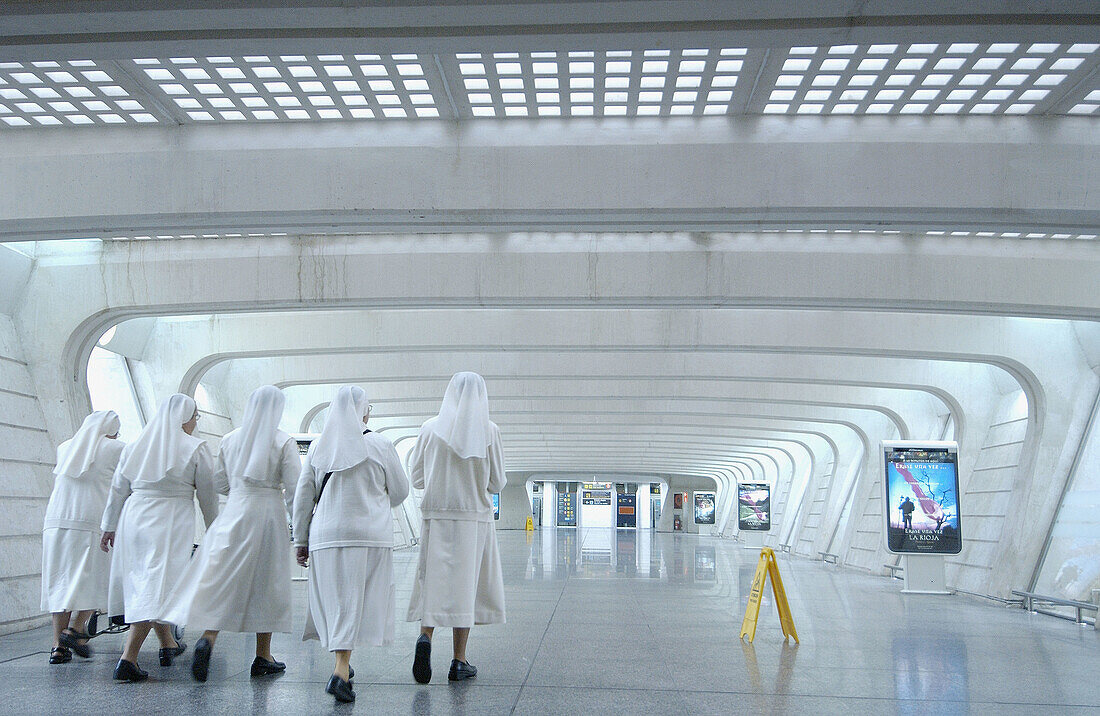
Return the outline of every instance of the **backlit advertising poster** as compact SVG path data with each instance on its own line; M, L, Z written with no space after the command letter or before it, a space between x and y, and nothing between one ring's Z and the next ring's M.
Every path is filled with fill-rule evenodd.
M945 442L916 443L906 442L883 442L887 548L891 552L901 554L958 554L962 547L958 497L957 444Z
M695 492L694 496L695 524L715 524L715 492Z
M771 526L770 501L770 485L766 483L738 483L738 526L739 530L769 531Z
M492 501L494 516L494 520L499 520L500 510L500 494L492 494Z

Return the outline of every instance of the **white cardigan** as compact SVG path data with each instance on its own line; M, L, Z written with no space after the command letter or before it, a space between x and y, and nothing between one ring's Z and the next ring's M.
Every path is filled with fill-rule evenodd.
M424 519L449 519L487 522L493 520L492 494L499 493L504 487L506 479L499 427L493 425L488 453L485 458L460 458L443 440L433 433L422 429L409 458L413 488L424 490L420 508Z
M346 470L333 472L314 511L314 504L324 476L311 465L310 456L306 457L295 492L293 512L293 537L295 546L308 546L310 551L335 547L393 547L393 509L408 496L409 482L393 444L387 439L375 433L367 433L363 438L368 447L368 459Z

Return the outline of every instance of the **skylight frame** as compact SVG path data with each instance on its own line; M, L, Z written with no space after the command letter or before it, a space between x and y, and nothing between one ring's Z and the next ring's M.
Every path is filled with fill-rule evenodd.
M1078 114L1093 114L1092 102L1081 99L1063 108L1062 104L1092 75L1100 62L1097 45L1085 43L908 43L787 48L772 61L768 85L758 86L757 99L747 113L804 115L808 106L816 113L858 115L1010 115L1054 113L1065 114L1079 104ZM835 90L829 97L809 96L809 92ZM1085 87L1080 94L1084 98L1093 88Z

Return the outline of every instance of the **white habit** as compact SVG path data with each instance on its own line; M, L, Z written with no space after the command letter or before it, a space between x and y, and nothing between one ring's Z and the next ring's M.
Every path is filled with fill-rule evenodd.
M322 434L309 450L296 490L293 514L293 534L295 546L308 546L310 557L308 576L309 609L303 639L319 639L326 650L350 650L364 646L379 646L392 642L394 634L395 591L392 564L393 534L393 511L408 495L409 483L392 442L374 433L361 434L364 428L361 419L367 408L366 394L359 387L343 386L332 403ZM321 486L327 473L331 474L321 493Z
M195 412L194 399L177 393L162 403L157 413L136 440L124 449L113 479L101 526L104 532L116 532L111 564L108 611L112 615L124 614L128 623L151 620L162 621L166 601L190 560L194 532L194 501L196 496L206 525L210 525L218 512L217 496L213 483L213 461L205 442L183 432L182 426Z
M125 443L105 436L117 434L121 424L115 411L96 411L87 417L77 434L58 448L54 487L46 509L43 530L41 609L47 612L107 610L110 559L99 547L100 537L99 521L106 504L112 477Z
M262 633L291 631L291 545L287 522L301 465L296 442L287 433L277 430L285 402L284 394L273 386L264 386L251 395L241 427L223 437L214 477L216 490L229 498L208 531L168 601L163 620L203 630Z
M471 373L458 373L448 387L439 416L425 423L409 458L413 488L424 490L421 505L423 520L418 566L407 616L408 621L421 621L424 627L464 627L505 622L505 604L502 573L495 530L491 495L500 492L506 481L499 427L488 420L487 398L482 377Z

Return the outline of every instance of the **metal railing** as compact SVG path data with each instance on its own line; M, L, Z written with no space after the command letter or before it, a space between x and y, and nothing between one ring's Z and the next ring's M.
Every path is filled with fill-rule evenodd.
M1035 613L1039 613L1064 619L1080 624L1095 624L1095 618L1092 623L1084 618L1084 611L1098 612L1098 604L1049 596L1020 590L1012 590L1012 594L1023 598L1023 606L1025 610ZM1066 607L1073 609L1075 613L1074 617L1054 611L1037 608L1036 604Z

